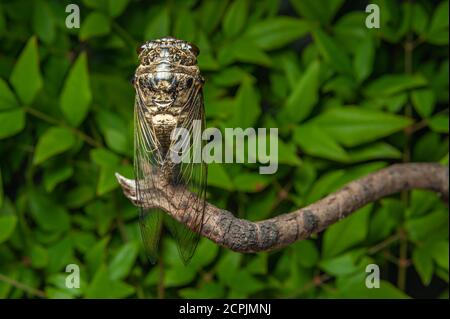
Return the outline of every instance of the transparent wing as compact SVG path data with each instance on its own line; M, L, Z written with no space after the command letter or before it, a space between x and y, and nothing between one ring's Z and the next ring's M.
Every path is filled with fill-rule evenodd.
M187 155L188 159L174 168L175 172L175 177L172 182L183 187L184 191L180 194L179 207L175 207L175 213L191 221L189 228L173 219L171 216L165 216L165 224L173 236L176 240L180 254L185 264L190 260L194 253L200 237L199 234L203 226L207 180L207 167L205 163L198 158L199 151L201 153L205 142L200 138L205 125L203 100L201 88L192 92L192 96L184 107L183 111L186 115L183 121L177 125L184 128L188 131L187 138L183 143L189 142ZM193 209L188 212L185 207L186 203Z
M134 163L136 187L136 195L138 200L144 202L152 201L156 203L161 199L156 197L152 192L144 191L149 189L153 189L154 181L151 177L155 169L157 169L161 162L158 147L158 142L152 129L145 120L143 109L140 99L136 96L134 116L134 141L135 145L134 150ZM152 263L156 263L158 256L158 246L161 235L163 222L163 212L159 209L146 209L139 207L139 222L144 249L149 259Z

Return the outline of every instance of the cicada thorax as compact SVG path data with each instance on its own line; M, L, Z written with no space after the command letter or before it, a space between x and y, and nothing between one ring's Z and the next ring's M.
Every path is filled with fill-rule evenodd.
M179 170L179 166L170 161L170 149L173 142L172 133L177 127L185 127L190 124L187 118L193 115L193 101L200 92L203 82L196 61L195 53L191 49L186 47L187 43L168 39L158 44L148 45L140 55L141 63L136 70L135 79L135 87L142 103L143 113L148 126L152 130L158 154L160 170L166 179L175 181Z

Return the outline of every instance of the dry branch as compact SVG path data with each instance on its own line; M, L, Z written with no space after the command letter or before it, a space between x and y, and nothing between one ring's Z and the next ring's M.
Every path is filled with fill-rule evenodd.
M315 233L319 232L367 204L394 193L415 188L431 190L440 193L444 200L448 202L449 188L449 167L431 163L408 163L393 165L351 182L339 190L308 206L273 218L257 222L253 222L235 217L229 212L206 202L205 221L201 234L218 244L235 251L242 252L255 252L266 251L286 246L296 241L304 239ZM139 203L135 195L135 181L126 178L116 173L117 178L123 189L124 193L135 205L149 208L154 207L161 208L177 220L188 226L192 224L184 216L194 216L193 206L186 197L176 196L183 192L177 187L169 186L165 183L156 184L154 188L144 190L148 192L153 192L155 196L146 196L150 198L163 197L167 200L160 200L156 203L149 202ZM176 213L179 206L185 207L189 214L182 216Z

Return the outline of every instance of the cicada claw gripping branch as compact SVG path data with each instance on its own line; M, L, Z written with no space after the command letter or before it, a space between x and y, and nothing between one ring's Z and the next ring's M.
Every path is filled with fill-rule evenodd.
M257 222L253 222L235 217L231 213L205 201L204 218L204 224L200 231L200 235L208 238L218 244L235 251L247 253L267 251L287 246L299 240L307 238L312 234L322 231L329 226L346 217L365 205L386 196L410 189L426 189L439 193L444 201L448 202L449 190L449 167L433 163L407 163L403 164L395 164L348 183L339 190L308 206L296 210L292 212ZM169 185L163 181L155 182L152 186L139 190L147 194L145 202L139 201L136 195L136 181L124 177L116 172L116 177L122 188L125 195L136 206L147 208L157 208L161 209L178 221L195 231L190 225L195 224L189 219L196 214L197 205L191 205L190 201L196 202L195 196L181 196L187 192L182 185ZM184 211L175 208L178 207L185 207ZM165 200L152 200L156 198Z

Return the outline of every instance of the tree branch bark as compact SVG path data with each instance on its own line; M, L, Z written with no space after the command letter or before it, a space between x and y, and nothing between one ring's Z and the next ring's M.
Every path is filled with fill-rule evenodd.
M306 207L262 221L254 222L234 217L232 213L216 207L210 203L206 203L204 222L200 234L218 244L234 251L248 253L266 251L287 246L292 243L309 237L311 234L319 232L367 204L394 193L415 188L426 189L437 192L448 202L449 190L449 167L431 163L407 163L393 165L351 182L339 190ZM165 183L158 183L151 189L143 190L154 194L146 198L155 198L162 197L167 200L160 200L156 203L149 202L143 203L138 201L136 197L135 181L124 177L116 172L116 177L122 187L124 194L137 206L148 208L161 208L174 218L190 228L191 222L186 216L192 216L196 213L186 196L176 196L182 193L179 187L169 186ZM190 214L180 215L175 208L182 204Z

